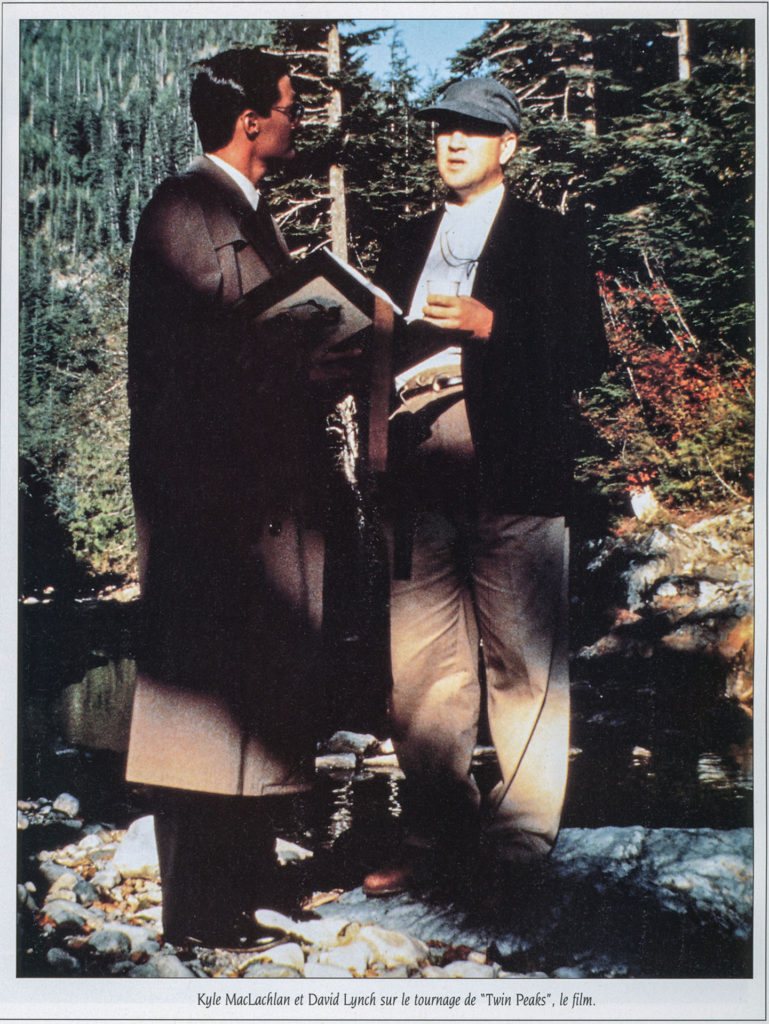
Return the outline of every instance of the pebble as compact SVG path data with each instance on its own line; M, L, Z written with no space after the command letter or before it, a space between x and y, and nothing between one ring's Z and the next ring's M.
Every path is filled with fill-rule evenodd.
M316 955L318 963L343 969L360 976L364 975L371 959L371 949L364 941L358 941L351 944L334 947L319 951Z
M333 734L324 746L330 754L351 753L358 755L364 755L379 746L379 740L371 734L362 734L342 730Z
M152 816L145 816L133 822L115 851L113 859L114 866L124 878L138 878L157 879L159 875L158 857L154 831L154 820Z
M276 911L262 908L255 911L255 919L258 924L272 931L283 932L307 942L312 945L323 947L332 945L336 943L340 934L348 925L348 920L340 917L331 917L322 919L297 922L286 916Z
M123 880L120 872L113 866L107 866L94 874L91 880L92 885L103 895L107 894L111 890L119 885Z
M355 769L357 764L357 759L355 753L341 753L337 754L322 755L315 758L315 768L320 771L328 771L341 770L346 771Z
M437 979L444 978L484 979L496 978L500 972L497 964L481 964L467 960L457 960L443 967L429 965L422 968L422 977Z
M86 945L91 950L99 955L112 958L116 960L122 958L131 952L132 947L131 940L121 931L113 929L105 929L96 932L90 936Z
M345 968L324 963L320 963L316 960L308 960L304 968L304 977L310 979L337 979L343 977L349 977L349 971Z
M61 793L55 800L53 804L53 810L63 814L70 818L75 818L78 814L80 807L79 800L70 794L66 793Z
M51 947L46 954L46 962L58 972L73 974L80 972L80 963L73 955L57 947Z
M174 955L159 954L153 957L144 964L132 967L130 977L149 978L184 978L195 977L195 974Z
M429 947L423 942L398 932L385 929L377 925L365 925L359 929L358 938L367 944L371 951L371 962L380 964L387 968L401 966L416 967L419 961L429 959Z
M281 943L281 944L255 956L253 962L269 962L280 965L292 967L299 971L303 970L305 963L305 957L303 952L301 946L295 943Z
M94 886L89 882L81 879L75 886L73 891L79 903L87 907L91 905L98 900L99 894Z
M303 976L302 972L293 967L285 965L266 962L264 963L255 963L249 966L244 972L242 976L245 978L298 978Z
M87 909L72 901L55 898L45 904L44 913L51 923L58 929L65 931L82 931L99 923L99 919L91 909Z

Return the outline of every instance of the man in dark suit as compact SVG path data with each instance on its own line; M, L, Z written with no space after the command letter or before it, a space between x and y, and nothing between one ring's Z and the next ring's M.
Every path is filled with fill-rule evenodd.
M404 791L405 842L395 861L364 879L368 895L393 894L476 855L479 834L506 875L541 861L551 850L558 832L566 779L569 711L567 583L572 394L598 378L607 354L597 294L578 217L559 215L517 200L504 188L504 168L515 153L522 112L516 96L492 79L469 79L453 85L420 116L436 121L436 165L449 191L448 203L432 215L399 225L383 252L376 280L407 313L408 327L396 346L397 407L391 419L391 453L387 483L394 576L391 587L392 726L395 748L406 777ZM480 719L479 639L485 668L487 718L502 778L483 799L470 767Z
M309 381L326 376L321 332L294 322L249 323L239 311L239 299L289 264L290 258L258 187L271 164L291 160L302 111L284 59L252 49L230 50L200 62L191 90L191 108L206 155L160 185L141 217L132 256L129 319L130 468L136 516L145 636L139 664L126 778L156 788L156 827L162 879L164 933L170 941L196 940L211 945L233 945L253 938L252 910L274 896L275 816L287 798L310 788L320 695L311 673L319 661L324 540L313 515L312 467L316 466L320 416Z

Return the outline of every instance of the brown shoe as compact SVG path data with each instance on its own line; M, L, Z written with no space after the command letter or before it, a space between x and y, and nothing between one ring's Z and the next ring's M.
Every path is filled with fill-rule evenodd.
M366 876L362 884L363 894L373 897L379 897L399 894L427 881L434 873L435 868L433 850L411 846L405 846L401 851L399 858L391 864Z

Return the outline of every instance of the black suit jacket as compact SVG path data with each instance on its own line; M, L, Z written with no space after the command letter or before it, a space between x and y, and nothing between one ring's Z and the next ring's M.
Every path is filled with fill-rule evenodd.
M596 381L609 359L596 283L588 257L582 217L577 214L560 215L521 201L506 192L479 261L472 295L495 313L489 340L467 342L463 347L463 373L468 416L478 461L481 491L494 512L552 515L568 514L571 495L573 426L571 394ZM439 210L420 218L399 225L384 247L375 280L407 311L443 213ZM396 341L399 363L407 362L402 350L409 347L409 328Z

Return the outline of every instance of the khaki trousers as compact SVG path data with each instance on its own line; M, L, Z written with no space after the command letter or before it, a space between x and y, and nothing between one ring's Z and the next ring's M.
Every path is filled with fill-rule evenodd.
M427 843L477 827L481 817L502 858L547 852L556 839L565 789L569 733L568 622L568 533L563 518L491 514L471 495L474 468L464 404L459 401L433 422L431 435L401 467L419 481L420 506L416 514L410 579L391 581L392 716L394 745L406 779L406 818L414 841ZM480 792L470 770L478 729L481 695L478 660L479 637L485 665L488 719L502 777L482 809Z

